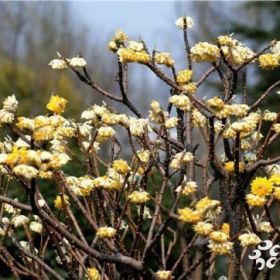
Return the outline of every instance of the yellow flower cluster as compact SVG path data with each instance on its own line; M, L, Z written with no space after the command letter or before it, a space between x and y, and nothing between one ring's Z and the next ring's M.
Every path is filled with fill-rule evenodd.
M117 52L118 48L124 44L128 39L128 37L121 29L117 29L115 33L115 35L108 44L108 49L115 53Z
M189 152L179 152L181 153L177 153L173 158L170 164L170 167L176 169L180 168L182 165L183 164L187 163L193 160L193 154Z
M238 40L234 39L230 36L219 36L218 39L219 44L221 45L221 49L225 57L232 62L237 65L240 65L245 63L252 59L255 54L255 53ZM251 61L254 62L254 60Z
M117 52L117 53L119 56L120 61L124 63L132 63L134 62L144 64L150 62L151 58L149 54L145 51L135 51L131 49L125 48L120 48Z
M204 127L206 123L206 118L201 112L196 109L193 109L192 112L192 124L196 127Z
M221 111L224 107L225 105L222 99L216 96L212 98L207 100L207 103L211 110L215 111L213 112Z
M213 225L210 223L203 221L201 221L199 222L193 226L194 231L198 234L204 236L206 236L210 234L213 230Z
M272 175L269 179L265 177L258 177L253 180L251 184L251 193L250 193L246 195L246 199L249 205L255 207L261 207L266 203L267 197L271 196L276 199L280 201L280 176L278 175Z
M261 239L255 234L253 233L247 233L240 235L238 238L240 241L242 247L246 247L251 245L255 246L253 245L259 245L257 244L261 243Z
M183 84L182 87L185 93L193 95L191 94L194 94L197 90L197 84L195 82L191 82L187 84Z
M47 109L56 114L61 114L65 111L66 105L68 101L65 99L57 95L52 95L54 96L51 96L50 100L46 107L47 107Z
M25 147L18 147L15 145L9 153L1 153L1 164L7 165L12 171L16 175L25 178L29 180L33 178L40 177L44 179L52 179L52 171L59 169L69 161L70 159L66 154L62 153L51 153L46 151L38 150L37 151L29 149ZM28 144L24 142L26 146Z
M172 57L170 53L160 52L162 53L157 53L155 56L155 61L157 64L161 64L166 66L169 67L174 67L174 59Z
M158 271L155 273L156 277L157 280L171 280L172 278L171 271L161 270L159 271Z
M200 42L191 48L191 55L193 60L197 62L214 62L218 60L220 56L220 52L218 47L216 45L208 43L209 42Z
M94 187L98 188L102 188L109 191L118 190L119 190L122 188L124 180L124 175L119 173L113 168L109 168L107 171L106 175L99 177L97 177L93 179L93 183Z
M196 223L202 220L203 217L200 211L191 209L192 208L187 207L185 208L178 209L178 215L179 213L178 219L184 222L189 223Z
M274 54L266 53L268 54L263 54L259 56L259 64L260 68L267 70L272 70L278 67L279 66L280 56L278 54Z
M185 70L178 71L176 79L177 83L180 85L186 84L191 81L192 77L192 71L187 69Z
M182 195L188 196L189 195L194 194L197 190L197 183L193 181L183 181L182 185L179 187L182 188Z
M220 243L221 242L216 242L210 239L208 247L213 253L220 255L229 254L232 252L233 246L233 242L228 241Z
M113 238L116 234L116 229L115 229L111 227L101 227L99 228L98 229L96 235L101 238Z
M54 204L55 208L60 209L65 209L69 204L70 206L69 198L65 193L63 196L61 195L56 196L55 201L54 199Z
M125 160L119 159L120 160L115 160L112 165L113 169L117 172L123 175L126 175L131 169L128 164Z
M92 268L87 268L87 272L86 279L95 280L102 280L101 276L99 272L95 267L90 267Z
M191 104L190 100L187 96L183 95L174 95L169 98L169 102L174 105L178 108L183 111L190 111L191 109Z
M234 166L234 162L232 161L228 161L230 162L226 162L224 165L225 170L230 173L233 173L235 170ZM243 173L242 172L244 171L245 167L245 166L244 162L239 162L239 172Z
M128 198L129 198L130 201L136 204L143 204L150 200L150 197L148 192L141 190L139 191L135 191L130 194Z
M191 223L196 223L202 220L204 215L210 210L216 208L220 205L220 201L216 200L209 199L208 197L204 197L197 202L194 209L187 207L180 209L178 209L178 215L179 213L178 219L184 222Z

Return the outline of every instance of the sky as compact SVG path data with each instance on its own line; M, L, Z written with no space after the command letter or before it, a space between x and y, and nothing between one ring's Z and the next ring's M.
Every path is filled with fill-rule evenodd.
M83 22L88 28L92 23L94 31L98 33L101 40L107 40L114 35L114 31L117 27L123 29L129 36L136 40L142 36L146 43L152 47L155 45L165 47L167 39L163 36L166 31L174 30L174 32L178 32L175 25L175 21L178 16L175 12L175 6L174 1L164 2L155 1L151 2L147 1L139 2L118 2L114 1L96 2L82 2L72 2L72 9L75 13L76 20Z

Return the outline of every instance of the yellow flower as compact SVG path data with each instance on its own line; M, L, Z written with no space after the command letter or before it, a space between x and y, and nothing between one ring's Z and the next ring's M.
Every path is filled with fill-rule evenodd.
M272 182L273 186L280 186L280 175L272 175L269 179L270 182Z
M223 100L220 98L216 96L212 98L207 100L207 103L210 108L215 111L219 111L223 109L225 105L224 104Z
M186 84L182 86L184 90L184 92L185 90L187 94L194 94L196 92L197 88L197 84L195 82L191 82L191 83Z
M69 201L69 197L67 195L63 195L63 200L62 201L62 196L60 195L56 196L56 197L54 201L55 208L59 209L63 209L67 207L70 203Z
M100 227L97 231L97 233L96 233L98 237L103 238L112 238L114 237L116 233L116 229L115 229L111 227Z
M213 229L213 225L209 223L201 221L202 222L199 222L195 225L193 227L194 231L198 234L201 235L206 236L210 233L211 233Z
M46 107L49 110L54 113L59 114L63 113L65 111L66 105L68 101L65 99L57 95L52 95L49 102Z
M228 234L223 233L225 232L219 231L214 231L209 234L209 238L214 241L220 243L222 243L228 240L229 237Z
M250 206L257 207L261 207L266 203L266 199L264 197L252 194L247 194L246 197L247 202Z
M221 230L221 232L222 232L228 235L229 237L230 229L230 225L227 223L223 223Z
M233 246L233 242L229 242L229 241L221 243L210 240L209 243L208 247L213 253L221 255L226 254L227 254L231 253Z
M131 193L128 198L129 198L130 201L137 204L142 204L146 202L150 199L149 195L150 194L144 191L135 191Z
M120 48L117 52L117 53L119 56L119 58L120 62L127 63L135 62L144 64L149 62L151 59L150 55L145 51L135 51L131 49L124 48Z
M230 162L226 162L224 165L224 168L230 173L234 172L235 170L234 166L234 162L232 161L228 161ZM243 172L245 168L245 164L243 162L239 162L239 172Z
M87 273L89 274L85 277L88 279L89 279L88 276L89 275L90 276L90 280L100 280L102 279L100 274L98 270L94 267L90 267L92 268L87 268Z
M178 219L184 222L191 223L195 223L199 222L202 218L201 212L196 210L192 210L191 208L185 207L187 208L178 209L178 213L179 215Z
M161 270L159 271L158 271L154 274L156 274L156 279L159 280L171 280L171 271Z
M224 45L230 47L232 47L236 45L236 40L231 37L232 36L222 35L224 36L220 36L217 38L220 45Z
M261 241L261 240L256 234L252 233L247 233L240 235L238 239L239 239L242 247L246 247L252 245L258 245Z
M251 192L256 195L263 197L264 197L271 194L273 189L273 183L269 180L267 178L257 177L251 184Z
M128 173L131 169L128 164L125 160L119 159L120 160L115 160L112 165L113 169L119 173L124 175Z
M204 212L210 210L208 209L214 208L220 205L220 201L216 200L212 200L207 197L203 197L205 198L200 199L197 203L195 207L199 212L204 213Z
M276 200L280 200L280 187L274 187L273 192L273 198L278 199Z
M211 44L207 42L200 42L191 48L191 55L194 61L199 62L214 62L220 57L220 53L219 48L215 45Z
M168 67L173 67L174 65L174 61L172 57L169 53L157 53L155 56L155 62L158 64L162 64Z
M117 29L115 33L115 40L117 40L119 42L124 42L128 40L128 36L120 29Z
M259 64L260 68L267 70L272 70L278 67L279 65L279 56L278 54L274 54L266 53L268 54L263 54L259 56Z
M182 71L178 71L177 78L177 80L176 78L178 84L180 85L188 83L190 80L191 82L192 76L192 71L190 70L180 70Z

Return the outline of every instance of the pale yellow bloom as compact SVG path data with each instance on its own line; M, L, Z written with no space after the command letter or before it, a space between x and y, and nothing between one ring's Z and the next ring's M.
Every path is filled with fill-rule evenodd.
M192 47L191 50L191 55L194 61L199 62L214 62L220 57L220 53L219 48L215 45L211 44L207 42L201 42Z
M190 111L191 107L191 103L189 98L187 96L183 95L174 95L169 98L169 102L176 106L177 107L181 110L186 111Z
M119 173L124 175L128 173L131 169L128 164L125 160L119 159L120 160L115 160L112 165L113 168Z
M178 219L184 222L191 223L196 223L200 221L201 221L202 217L201 212L196 210L192 210L191 208L187 207L185 208L178 209L178 215L179 213Z
M170 54L171 53L165 53L161 52L163 53L157 53L155 56L155 61L157 64L161 64L166 66L169 67L173 67L174 65L174 60Z
M111 227L100 227L97 231L96 235L101 238L112 238L114 237L116 233L116 229L115 229Z
M43 228L42 223L35 221L34 221L30 223L30 229L35 232L40 233L41 233Z
M16 227L25 226L29 221L28 217L27 217L23 215L17 215L13 217L11 221L12 224Z
M226 241L226 242L221 243L210 240L209 243L208 247L213 253L221 255L226 254L230 254L233 248L233 242Z
M247 194L246 197L247 203L251 206L256 207L260 207L265 206L263 205L267 202L266 201L265 197L252 194Z
M198 234L201 235L206 236L212 232L213 230L213 225L211 223L207 223L207 222L202 221L200 222L199 222L193 226L194 231Z
M214 231L210 233L209 236L210 239L215 242L221 243L226 242L229 238L228 234L223 233L225 232L219 231Z
M16 95L14 95L6 97L4 101L3 102L3 109L11 113L15 113L17 110L18 106L18 102L15 96Z
M141 191L135 191L130 194L128 198L131 202L138 204L142 204L145 203L150 200L150 198L149 193L148 193L145 191L139 190Z
M49 66L51 66L52 69L59 70L66 69L68 66L66 62L62 59L54 59L50 61Z
M191 81L192 77L192 71L187 69L188 70L184 70L178 71L176 80L179 85L186 84Z
M156 277L157 280L169 280L173 279L171 278L172 274L171 276L171 271L161 270L159 271L158 271L155 273Z
M252 233L247 233L240 235L238 238L240 241L242 247L246 247L252 245L257 245L262 242L261 241L261 240L256 234Z

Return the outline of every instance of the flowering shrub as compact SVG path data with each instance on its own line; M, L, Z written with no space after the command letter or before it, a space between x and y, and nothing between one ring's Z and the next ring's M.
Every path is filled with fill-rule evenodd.
M46 113L32 118L17 115L18 101L14 95L7 97L0 112L0 124L11 132L0 142L1 193L0 260L9 268L15 279L26 277L37 279L64 279L68 274L68 279L200 279L212 276L221 254L224 258L229 279L238 279L240 274L250 273L252 279L256 279L259 272L254 264L246 269L242 267L249 246L256 246L263 240L276 238L280 233L271 213L271 206L280 199L280 156L267 158L267 149L277 141L280 131L280 113L260 109L261 102L270 96L279 84L278 80L255 100L247 99L247 68L256 63L264 70L271 70L279 66L280 56L280 42L274 41L260 52L254 52L232 36L220 36L213 42L201 42L191 47L188 38L189 29L193 27L192 18L182 17L175 22L178 28L182 29L186 54L186 69L177 71L171 54L154 50L150 52L144 42L131 41L123 31L118 30L107 46L118 58L118 80L120 94L108 92L94 81L86 68L87 64L83 57L67 59L60 55L49 63L52 68L62 70L69 69L84 83L100 94L127 107L132 114L123 114L106 105L94 105L82 112L80 120L68 119L62 116L71 102L58 95L51 96ZM157 101L151 101L150 112L142 114L130 100L127 77L129 63L140 63L171 88L167 109ZM210 75L218 77L223 90L207 100L199 98L199 91ZM194 72L197 63L209 64L209 69L198 79ZM81 166L83 176L68 172L67 165L73 161ZM102 157L102 148L110 143L111 151L110 158ZM51 188L55 194L52 198L44 196L44 188ZM121 142L120 135L126 135L125 143ZM17 193L20 199L10 196ZM124 147L126 154L122 156Z

